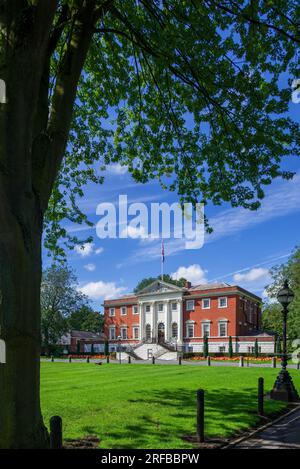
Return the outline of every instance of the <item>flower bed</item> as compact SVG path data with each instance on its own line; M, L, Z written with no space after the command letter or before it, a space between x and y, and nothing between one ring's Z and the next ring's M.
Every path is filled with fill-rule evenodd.
M72 355L71 353L71 355L67 355L67 358L76 359L88 359L86 358L95 359L105 359L106 357L105 355L97 354L96 355L86 354L87 355L81 354L83 355L76 354Z
M239 356L235 357L231 357L225 356L216 357L210 356L211 361L222 361L239 362L240 358ZM258 358L251 356L245 356L243 357L245 361L249 360L251 362L269 362L271 361L273 357L256 357ZM202 356L194 356L189 358L188 359L188 360L199 361L204 361L208 359ZM280 359L276 357L276 361L280 361Z

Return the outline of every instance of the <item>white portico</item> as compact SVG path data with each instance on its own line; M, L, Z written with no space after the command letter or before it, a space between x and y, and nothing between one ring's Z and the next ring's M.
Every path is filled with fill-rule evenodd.
M140 317L140 340L159 342L176 343L182 346L183 336L183 315L182 300L183 294L186 289L171 285L160 281L156 281L138 293L138 301Z

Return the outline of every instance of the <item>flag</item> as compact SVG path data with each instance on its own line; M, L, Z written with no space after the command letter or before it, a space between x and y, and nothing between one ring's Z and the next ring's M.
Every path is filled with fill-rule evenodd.
M164 244L162 240L161 250L162 262L164 263L165 258L164 251Z

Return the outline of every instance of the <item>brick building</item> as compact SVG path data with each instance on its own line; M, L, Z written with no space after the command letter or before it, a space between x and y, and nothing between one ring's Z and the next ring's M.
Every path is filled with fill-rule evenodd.
M188 282L183 288L157 280L136 294L127 295L117 299L108 300L104 301L104 333L109 341L109 347L111 351L117 350L119 344L125 349L143 352L143 358L147 358L156 352L163 355L154 345L159 345L169 350L180 350L194 352L202 352L204 335L208 337L209 352L228 352L229 335L232 337L233 351L237 353L252 353L257 338L259 349L262 353L274 353L274 337L261 331L261 298L238 286L234 286L224 283L193 286ZM142 344L152 344L148 348L149 353L145 355L145 348L141 348Z

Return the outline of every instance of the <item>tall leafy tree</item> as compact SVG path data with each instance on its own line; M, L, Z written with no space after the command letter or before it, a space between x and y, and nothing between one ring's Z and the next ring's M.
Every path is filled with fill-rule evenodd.
M298 152L299 128L286 114L291 90L279 88L278 83L282 72L293 74L299 65L296 53L299 43L299 3L295 0L262 1L244 0L163 0L2 0L0 6L0 74L6 85L6 104L0 104L0 279L1 297L0 312L1 334L7 345L7 365L0 370L0 411L0 448L44 447L49 443L40 413L39 382L41 249L43 226L46 247L62 256L64 244L70 246L79 241L60 226L60 221L89 222L77 205L77 199L84 194L83 187L87 181L102 182L104 166L114 161L127 166L134 179L143 182L155 177L164 186L177 192L182 200L219 204L223 201L255 210L264 196L264 186L277 177L289 178L293 175L280 169L281 158Z
M289 285L295 295L293 302L289 306L289 311L287 327L288 338L291 340L299 338L300 334L300 248L295 248L288 261L284 264L274 267L271 271L273 282L268 286L267 290L269 297L275 301L279 289L283 287L285 278L289 281ZM281 312L282 308L278 302L265 307L263 314L263 323L265 328L270 328L281 337L282 335L282 316Z
M70 329L86 331L98 333L102 332L103 320L103 315L95 311L91 307L84 305L79 309L71 313L68 322L68 326Z
M73 272L65 266L59 266L53 265L43 273L41 288L41 327L42 345L49 351L49 346L57 343L63 334L67 333L69 329L69 319L75 312L83 308L87 308L88 299L81 293L77 289L77 281Z

